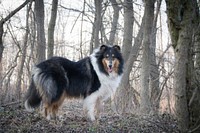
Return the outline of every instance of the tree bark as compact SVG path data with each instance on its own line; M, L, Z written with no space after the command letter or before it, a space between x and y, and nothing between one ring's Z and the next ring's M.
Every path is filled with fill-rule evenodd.
M144 30L143 47L142 61L141 76L141 85L140 96L141 100L140 105L140 113L145 114L146 114L150 113L151 109L151 105L149 93L150 92L149 89L150 69L150 46L152 41L151 39L153 23L154 13L154 6L155 0L145 0L145 19L144 17L145 21Z
M1 89L1 84L2 76L1 78L2 72L2 59L4 47L3 44L3 36L4 32L3 27L4 23L7 21L19 11L26 5L31 1L33 0L27 0L17 8L10 13L4 18L1 19L0 24L0 87Z
M94 28L95 26L94 31L94 48L97 48L100 44L99 38L99 34L101 29L102 18L101 14L102 10L102 4L103 0L95 0L95 17Z
M199 109L200 105L200 69L200 19L199 14L193 14L196 15L196 18L194 22L195 26L194 27L194 50L195 52L193 52L190 54L191 59L188 60L192 63L193 63L194 63L194 68L192 67L191 67L193 70L193 75L194 75L192 79L193 81L192 85L192 89L191 89L188 91L189 95L189 104L188 102L189 111L190 121L189 126L191 130L191 132L200 132L200 113ZM197 2L195 2L194 7L196 7L197 13L199 12L199 8ZM199 1L199 5L200 7L200 3ZM192 50L192 49L193 48L189 49ZM195 53L195 55L194 57L194 53ZM195 58L195 59L192 58L195 57ZM195 61L195 63L193 62L194 61Z
M54 31L56 22L57 14L58 0L52 0L52 3L51 16L49 23L48 32L48 41L47 45L48 43L48 48L47 57L50 58L53 56L54 46Z
M114 11L113 16L113 20L112 21L110 34L109 39L109 44L113 45L115 40L116 30L117 32L117 27L119 16L120 6L119 8L118 4L116 0L110 0L111 3Z
M93 24L91 36L90 43L90 54L92 54L94 49L94 38L95 28L94 24Z
M45 60L46 43L45 38L44 23L44 1L42 0L35 0L35 14L36 22L37 38L37 46L36 51L37 49L36 59L37 61L36 62L38 63L44 60Z
M133 26L133 5L132 1L125 1L125 5L130 5L124 7L125 9L123 10L126 10L124 16L124 32L123 47L124 49L122 54L127 56L127 60L125 60L125 66L123 76L119 87L116 96L115 101L115 105L113 108L116 112L120 113L124 113L132 111L132 109L135 107L132 102L133 100L135 105L139 104L138 103L136 100L133 88L131 87L129 82L129 78L132 68L134 61L136 61L138 55L142 40L143 36L144 18L143 20L136 38L135 37L134 45L132 46ZM130 52L129 56L124 53L128 50L130 50ZM125 47L129 47L131 48L129 49Z
M17 78L16 87L16 95L18 100L22 99L21 98L21 86L23 71L25 61L27 52L28 37L29 33L29 21L28 23L29 17L29 12L31 9L32 1L28 7L27 7L26 22L26 31L24 37L24 41L23 45L21 49L21 55L19 67Z
M175 112L178 122L179 129L183 132L188 132L189 124L189 117L188 98L188 93L192 88L191 84L193 75L191 69L191 59L191 48L193 47L192 42L193 32L195 27L194 23L196 16L196 7L194 6L196 2L196 0L181 1L173 0L166 0L167 9L167 13L169 30L175 54L175 62L174 73L175 71L174 78L174 86L173 93L175 104Z
M152 106L153 111L158 112L159 108L159 103L161 101L157 99L159 99L158 97L160 92L159 83L159 76L160 72L159 71L159 67L157 63L156 52L156 42L157 26L158 15L160 11L160 8L162 0L157 0L157 5L155 14L153 22L152 33L151 32L152 39L150 47L150 78L149 84L150 90L150 99Z
M131 51L133 34L133 24L134 20L133 16L134 18L133 13L133 1L131 0L124 0L124 7L123 5L124 11L124 30L123 41L122 54L125 62L127 61Z
M137 59L139 53L143 38L144 24L144 17L143 17L141 25L138 33L136 37L134 42L135 42L131 49L131 52L129 56L127 62L126 60L123 76L120 85L117 92L117 98L115 100L115 106L117 106L112 108L117 111L119 113L124 113L130 111L134 108L132 100L137 107L139 103L135 97L134 91L132 87L130 87L129 78L130 74L132 70L133 64ZM122 106L119 106L120 105Z

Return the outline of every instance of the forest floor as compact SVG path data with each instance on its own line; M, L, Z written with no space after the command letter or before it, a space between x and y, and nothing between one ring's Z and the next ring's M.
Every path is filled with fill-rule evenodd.
M70 101L62 107L63 119L57 122L53 121L48 121L36 112L32 113L27 112L22 104L22 103L3 106L0 106L0 133L34 133L32 132L39 133L66 133L70 132L93 133L178 133L177 124L174 118L168 114L156 115L152 115L140 116L131 114L127 114L122 116L116 115L107 107L102 114L101 119L97 122L90 122L83 116L81 102L77 101Z

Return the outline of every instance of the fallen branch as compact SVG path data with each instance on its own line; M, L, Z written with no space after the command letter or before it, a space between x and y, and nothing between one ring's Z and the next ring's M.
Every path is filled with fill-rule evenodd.
M16 102L11 102L0 106L4 107L11 106L13 105L22 103L22 101L14 101Z

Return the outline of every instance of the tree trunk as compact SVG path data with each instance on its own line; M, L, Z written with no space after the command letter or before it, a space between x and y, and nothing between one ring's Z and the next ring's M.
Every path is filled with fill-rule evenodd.
M119 15L120 7L119 8L118 4L116 0L110 0L111 3L114 11L113 16L113 18L111 28L109 39L109 42L112 46L114 44L116 32L117 31L117 27Z
M2 83L2 76L1 78L2 74L2 59L4 47L3 44L3 32L4 34L3 26L6 21L7 21L19 11L26 5L31 1L33 0L27 0L17 8L11 12L4 18L1 19L0 24L0 89L2 84L1 81Z
M92 54L94 49L94 36L95 28L94 24L93 24L91 36L90 43L90 54Z
M187 52L188 46L189 45L182 41L185 40L186 40L186 36L184 35L185 36L183 39L179 39L178 42L177 47L180 47L177 49L176 47L175 52L175 57L176 61L174 70L175 72L174 77L175 75L174 84L174 91L175 105L175 109L176 115L178 119L179 124L179 128L183 131L187 131L189 118L188 115L187 99L186 94L186 68L186 64L188 61L188 50ZM183 30L183 32L180 34L185 34ZM189 41L188 39L187 42Z
M123 41L122 54L125 62L127 61L131 51L133 34L133 23L134 21L133 16L134 18L133 13L133 1L131 0L124 0L124 7L123 5L124 11L124 30Z
M122 52L124 59L125 63L126 63L128 56L125 57L127 51L128 51L130 55L130 49L132 46L133 28L133 1L131 0L125 0L124 3L124 30L123 43L123 47ZM129 101L130 100L128 95L125 94L129 94L130 90L129 75L131 73L128 73L123 76L123 79L126 79L125 82L121 81L121 83L119 87L119 92L117 97L121 98L120 99L115 105L122 105L120 106L113 106L112 108L116 111L121 112L119 113L124 113L127 111L124 109L128 109L127 107L129 106L127 101ZM126 64L125 67L126 69ZM115 99L114 101L116 101Z
M158 15L160 11L161 1L163 0L157 0L157 4L156 11L153 22L153 26L151 36L153 37L151 37L152 39L150 49L150 79L149 83L150 91L150 99L152 106L153 111L158 112L159 108L159 102L160 102L158 97L160 92L159 83L159 67L157 63L156 52L156 42L157 26Z
M133 46L131 46L130 53L128 57L126 63L125 61L125 66L123 76L119 87L117 93L115 100L115 106L117 107L113 108L119 113L121 113L132 112L135 107L138 106L139 103L137 99L136 99L134 88L130 86L129 79L130 74L133 66L133 64L136 60L138 56L140 49L141 43L142 45L144 26L144 16L143 16L141 25L137 35L134 41L135 42ZM124 20L129 22L132 25L126 25L124 22L124 27L126 27L124 32L124 40L123 44L124 48L128 45L130 45L130 38L129 39L126 35L130 36L130 33L132 36L132 32L133 31L129 30L133 28L133 17L129 16L132 13L126 12L126 13L130 14L128 15L124 15ZM131 12L131 8L132 8L129 4L129 9ZM131 31L129 34L126 32ZM132 23L130 22L131 20L132 22ZM126 53L123 54L126 55ZM126 43L128 42L129 44ZM127 39L129 40L126 40Z
M189 94L188 92L192 89L191 86L192 81L193 73L190 68L191 66L191 56L192 43L193 31L194 31L193 27L195 27L194 23L196 15L196 7L194 6L196 2L195 0L182 1L172 0L166 0L167 9L167 13L169 30L171 36L172 44L174 49L175 55L174 80L174 92L173 92L175 104L175 112L178 122L179 129L183 132L188 132L189 122L189 117L188 98Z
M150 46L152 39L151 41L152 30L154 14L154 6L155 0L146 0L145 3L145 13L144 20L145 18L144 32L143 49L142 60L141 77L141 85L140 96L141 100L140 107L140 113L144 114L148 114L151 110L151 106L149 94L149 87L150 69Z
M1 90L2 86L2 72L3 68L2 64L2 60L4 48L3 43L3 35L4 31L3 30L3 26L4 22L2 21L0 21L0 91L3 91Z
M135 97L134 91L132 87L130 87L129 78L133 65L133 64L136 60L138 56L142 42L144 27L144 17L143 17L141 26L140 27L139 31L136 37L134 42L135 42L131 49L131 52L127 61L126 62L122 79L116 95L118 97L115 100L115 106L117 107L112 107L119 113L124 113L130 111L132 111L134 107L132 102L132 100L137 107L139 103Z
M57 16L57 12L58 0L52 0L52 3L51 16L48 29L48 48L47 57L49 58L53 56L54 46L54 32L56 21Z
M194 36L194 44L195 56L194 70L193 74L196 76L193 76L193 85L192 89L190 89L188 93L189 93L189 103L188 108L189 106L190 121L189 125L193 133L194 132L200 132L200 113L199 109L200 105L200 71L200 24L199 15L197 14L196 13L197 17L195 21L194 21L196 26L193 28L195 29ZM193 5L197 7L198 10L198 8L197 3L196 3ZM193 58L189 61L193 61L194 60ZM192 54L192 58L193 57L193 53L192 52L190 55ZM199 10L196 11L199 12Z
M38 63L44 60L45 60L45 55L46 45L45 38L44 23L44 4L43 0L35 0L35 15L36 21L37 37L37 49L36 47L37 52L36 56L37 60L36 58L37 61L36 62Z
M99 35L101 28L102 18L101 14L102 10L102 4L103 0L95 0L95 17L94 28L95 26L94 31L94 48L97 48L99 45L100 44L99 39Z
M28 23L29 17L29 12L31 8L32 4L32 1L28 7L27 7L26 22L26 31L24 37L24 41L23 45L21 49L21 56L20 60L18 73L17 77L16 88L16 95L18 100L22 99L21 98L21 86L23 71L25 61L27 52L27 46L29 31L29 21Z

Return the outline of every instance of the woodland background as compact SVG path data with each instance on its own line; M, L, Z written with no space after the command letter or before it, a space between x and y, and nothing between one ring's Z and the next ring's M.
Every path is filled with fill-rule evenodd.
M124 74L115 99L115 105L114 112L121 115L128 114L146 115L155 114L169 114L175 117L177 121L180 132L200 132L200 69L200 29L199 16L200 0L194 0L120 0L86 0L80 1L76 0L72 1L68 0L20 0L16 1L6 0L0 0L0 62L0 106L5 107L10 104L23 102L23 97L28 88L30 82L32 66L40 62L53 56L62 56L70 59L76 61L92 53L93 49L102 44L119 45L122 47L122 53L125 60Z

